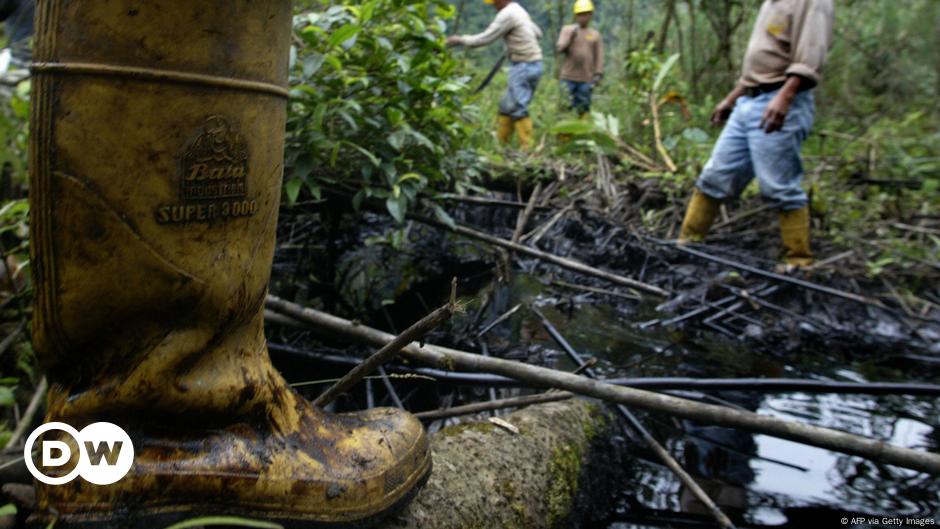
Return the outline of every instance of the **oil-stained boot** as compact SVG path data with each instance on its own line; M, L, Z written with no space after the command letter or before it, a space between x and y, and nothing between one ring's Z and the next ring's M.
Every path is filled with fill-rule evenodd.
M533 143L534 133L533 124L530 117L525 117L515 121L515 130L519 143L520 149L526 151L530 149Z
M720 205L720 201L706 195L696 188L686 212L678 241L681 244L691 242L700 242L704 240L708 233L719 211Z
M786 251L784 258L785 264L791 267L805 267L811 265L814 260L810 244L810 216L808 206L799 209L790 211L781 211L779 215L781 238Z
M513 120L510 116L501 114L498 116L497 129L497 140L502 145L508 145L511 141L514 129Z
M275 521L288 528L368 525L407 501L431 471L426 432L413 416L396 410L378 409L356 414L331 415L316 408L291 389L270 363L263 331L262 310L271 269L282 178L291 18L290 0L163 1L41 0L38 5L31 124L31 247L35 289L33 335L36 352L51 382L46 420L64 422L80 430L89 423L110 422L125 428L134 444L135 459L128 475L113 485L96 486L80 478L60 486L37 484L37 510L29 522L39 528L56 519L55 528L151 529L200 515L231 515Z

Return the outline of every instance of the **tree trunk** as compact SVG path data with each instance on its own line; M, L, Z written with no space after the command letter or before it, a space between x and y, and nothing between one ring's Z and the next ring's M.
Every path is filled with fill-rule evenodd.
M615 422L604 406L590 401L577 400L533 406L504 417L505 421L520 430L518 434L489 422L459 424L434 434L431 439L434 470L428 483L399 515L383 524L381 529L443 529L520 527L531 528L588 527L612 494L607 489L614 472L620 472L622 465L616 462L618 452L610 443Z

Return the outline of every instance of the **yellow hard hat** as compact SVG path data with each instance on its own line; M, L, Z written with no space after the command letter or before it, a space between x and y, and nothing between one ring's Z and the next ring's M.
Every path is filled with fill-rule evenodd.
M577 14L589 13L594 11L594 6L592 0L576 0L574 7L574 14L579 15Z
M485 4L490 4L491 6L494 2L494 0L483 0Z

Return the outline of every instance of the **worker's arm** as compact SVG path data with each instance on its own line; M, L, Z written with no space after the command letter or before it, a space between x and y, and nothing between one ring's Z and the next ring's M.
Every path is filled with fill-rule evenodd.
M502 37L512 29L512 20L509 15L509 10L503 8L497 15L491 24L482 32L474 35L462 36L453 36L447 39L447 43L452 46L460 44L470 48L481 47L489 44Z
M595 50L594 58L595 58L593 82L596 84L603 78L605 59L605 53L603 41L599 32L598 31L594 46Z
M827 59L832 40L834 9L832 0L810 0L805 3L805 11L797 14L802 16L797 18L800 22L792 25L794 33L789 36L794 44L791 63L786 72L787 76L801 76L804 89L812 88L819 83L823 67Z
M745 88L742 84L738 83L735 87L715 108L711 116L711 123L716 126L722 125L728 118L733 110L737 100L744 94Z
M573 42L577 26L575 25L567 25L562 27L556 46L556 51L559 53L565 53Z

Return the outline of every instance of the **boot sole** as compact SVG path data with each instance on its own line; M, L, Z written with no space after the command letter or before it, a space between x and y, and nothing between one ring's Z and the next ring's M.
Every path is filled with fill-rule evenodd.
M111 512L106 519L101 513L89 515L30 516L27 526L31 529L44 529L54 520L53 529L162 529L183 521L196 518L228 516L276 523L287 529L362 529L371 527L400 512L408 505L427 482L431 474L432 466L430 453L424 468L403 484L401 488L411 487L396 502L382 511L352 520L323 520L312 514L304 515L272 510L246 509L230 505L205 503L201 504L183 504L140 509L130 513Z

